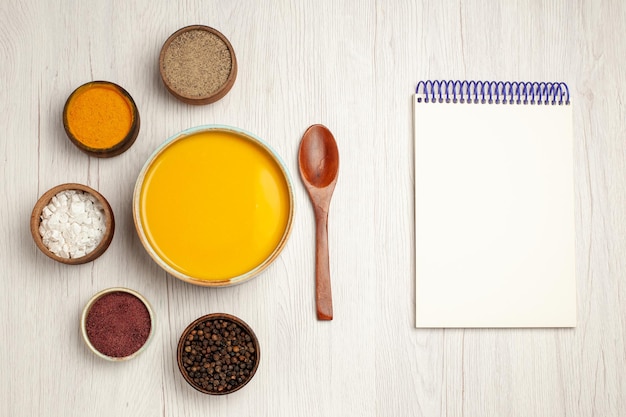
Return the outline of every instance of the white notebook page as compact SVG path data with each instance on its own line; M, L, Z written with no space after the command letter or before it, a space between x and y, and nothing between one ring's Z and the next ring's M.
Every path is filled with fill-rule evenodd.
M574 327L576 323L575 248L572 125L571 105L468 104L464 103L419 103L414 95L415 175L415 215L416 327Z

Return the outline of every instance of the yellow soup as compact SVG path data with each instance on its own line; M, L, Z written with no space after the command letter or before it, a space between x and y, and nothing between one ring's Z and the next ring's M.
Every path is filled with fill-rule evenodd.
M198 280L215 281L227 280L244 274L263 264L282 243L290 222L290 189L285 174L276 160L268 150L252 139L229 130L208 130L175 140L158 153L146 171L140 193L139 212L140 222L149 245L164 262L176 271Z

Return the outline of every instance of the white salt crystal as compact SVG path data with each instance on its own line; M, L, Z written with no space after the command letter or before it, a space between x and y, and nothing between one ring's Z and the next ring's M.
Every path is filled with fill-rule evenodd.
M50 228L52 230L56 230L56 229L60 223L60 222L59 218L60 214L59 212L55 212L49 218L46 226Z
M106 229L104 211L101 204L91 194L76 190L61 191L52 198L50 203L42 211L39 233L45 246L52 252L58 256L66 258L76 258L84 256L94 250L103 238Z
M81 201L73 201L70 207L70 211L73 215L77 215L85 212L85 202ZM74 197L78 198L78 196L74 194L73 199Z

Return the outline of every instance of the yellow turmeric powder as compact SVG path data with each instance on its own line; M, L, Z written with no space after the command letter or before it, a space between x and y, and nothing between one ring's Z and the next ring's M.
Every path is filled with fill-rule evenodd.
M88 83L76 90L69 99L65 110L66 126L77 141L81 142L86 147L94 149L109 149L123 141L130 133L134 119L133 106L130 101L114 84L104 83Z

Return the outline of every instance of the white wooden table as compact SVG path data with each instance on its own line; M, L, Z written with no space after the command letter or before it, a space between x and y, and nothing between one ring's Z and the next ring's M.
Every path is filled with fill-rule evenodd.
M626 3L619 0L591 1L333 1L102 1L98 2L3 0L0 4L0 173L0 266L0 416L471 416L622 416L626 414L626 34ZM414 330L413 192L411 94L418 80L435 78L564 81L569 84L574 105L578 315L577 329L504 330ZM215 123L228 124L252 131L270 143L286 161L295 185L297 211L294 228L286 249L268 270L247 284L227 289L207 289L185 284L164 273L147 255L135 233L131 213L131 194L137 174L150 153L169 136L190 126ZM239 315L255 329L262 345L262 362L251 384L233 395L215 398L198 393L184 382L175 363L175 349L181 330L194 319L211 311ZM36 249L27 226L33 205L44 191L62 182L80 182L99 190L111 202L118 225L109 250L93 263L71 267L53 262ZM162 43L176 29L197 22L221 30L235 46L240 72L231 93L217 103L196 108L179 102L166 92L158 75L157 60ZM65 99L78 85L97 78L119 83L135 97L143 121L138 141L122 156L103 160L88 157L72 145L63 132L61 114ZM296 157L301 134L312 123L324 123L336 134L341 156L340 176L331 208L330 239L335 315L333 322L317 322L314 305L314 217L298 175ZM95 292L111 286L126 286L141 292L152 302L158 317L156 336L146 352L128 363L106 363L89 352L80 338L78 323L82 307Z

